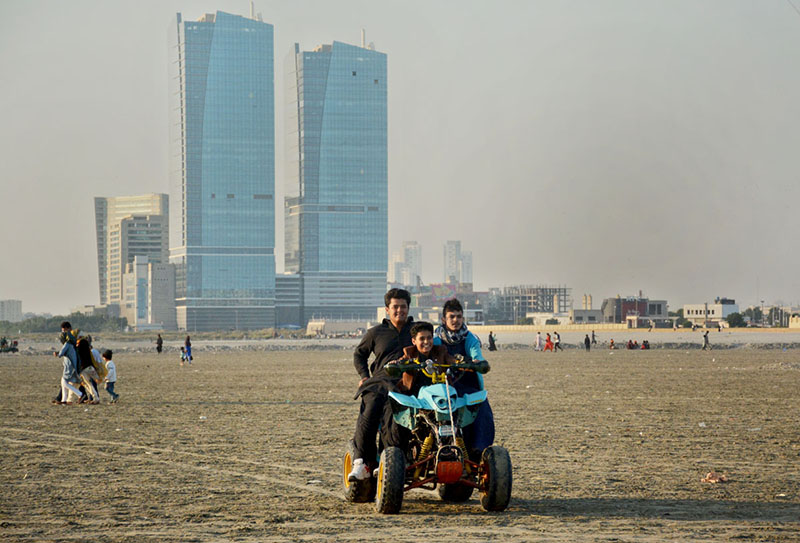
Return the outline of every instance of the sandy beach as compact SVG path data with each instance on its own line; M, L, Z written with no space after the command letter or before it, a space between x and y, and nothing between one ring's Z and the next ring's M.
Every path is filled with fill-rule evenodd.
M712 351L660 349L644 352L570 349L554 355L521 348L490 353L493 367L486 380L497 423L497 441L509 449L515 470L511 507L503 513L485 513L474 496L467 504L444 504L430 491L410 491L398 516L379 516L369 504L349 504L342 499L340 461L345 443L352 433L358 406L352 399L356 383L349 340L325 350L312 347L286 350L218 350L198 343L193 366L180 368L175 353L134 352L117 354L119 403L90 406L54 406L48 401L56 392L61 361L46 355L0 355L0 376L8 391L1 406L0 539L12 541L448 541L696 541L701 540L800 541L800 434L796 431L800 405L800 350L738 348ZM727 475L726 484L699 482L711 470Z

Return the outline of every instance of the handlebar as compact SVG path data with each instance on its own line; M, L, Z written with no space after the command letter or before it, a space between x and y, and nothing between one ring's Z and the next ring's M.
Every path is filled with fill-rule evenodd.
M450 369L462 371L472 371L483 374L487 373L490 369L488 361L481 360L480 361L462 362L451 364L435 362L430 361L434 369L438 370L442 373ZM428 364L421 362L415 362L408 360L399 360L399 361L387 363L384 367L387 374L391 377L397 377L408 371L428 370Z

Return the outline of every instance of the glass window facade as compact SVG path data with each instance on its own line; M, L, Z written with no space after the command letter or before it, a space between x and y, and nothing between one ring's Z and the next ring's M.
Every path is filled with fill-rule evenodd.
M178 36L176 72L173 82L178 85L175 93L174 165L173 192L177 205L173 205L173 236L171 242L171 260L176 266L176 301L179 327L188 329L261 328L274 326L275 271L274 250L274 95L273 26L260 21L217 11L213 18L205 17L200 21L184 21L178 13L176 28Z
M307 278L312 276L332 286L334 294L311 300L311 283L304 287L304 305L308 307L324 305L371 305L370 317L374 312L374 306L381 303L385 285L388 249L387 94L387 62L385 53L337 42L310 51L301 51L297 43L289 57L288 150L289 154L287 195L285 214L286 249L285 260L287 272L298 273ZM347 281L349 299L345 300L342 289L343 281ZM349 314L358 313L350 307Z

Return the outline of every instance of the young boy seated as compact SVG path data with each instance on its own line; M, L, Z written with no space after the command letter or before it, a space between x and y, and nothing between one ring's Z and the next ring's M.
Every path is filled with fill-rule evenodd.
M441 363L454 363L458 360L449 353L444 345L434 345L433 334L434 330L433 325L427 322L418 322L413 325L410 332L412 345L403 349L404 359L416 363L424 363L430 360ZM397 386L398 391L408 394L416 395L421 387L431 385L431 379L421 371L405 372ZM389 364L398 363L396 361Z
M412 345L403 349L403 360L407 363L425 363L429 360L441 363L454 363L458 360L448 353L443 345L433 345L433 325L426 322L417 322L411 328L410 332ZM395 446L406 449L410 439L410 430L393 421L391 403L387 402L384 409L383 424L381 430L382 439L385 446ZM432 384L431 378L427 376L420 370L410 372L405 372L396 387L399 392L411 395L416 395L422 387ZM394 365L402 366L402 361L388 362L387 367Z

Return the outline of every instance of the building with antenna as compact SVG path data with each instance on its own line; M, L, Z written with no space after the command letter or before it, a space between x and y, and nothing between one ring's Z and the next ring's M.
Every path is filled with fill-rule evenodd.
M371 319L382 301L386 286L388 253L387 87L387 56L366 45L363 30L361 47L335 41L304 52L296 43L287 60L287 177L285 207L285 272L299 275L301 325L313 318L336 319Z
M221 12L205 14L195 21L185 20L179 12L176 16L171 68L172 99L170 242L170 262L175 265L175 290L178 327L185 330L260 329L275 325L274 74L273 27L256 15L251 1L250 18Z

